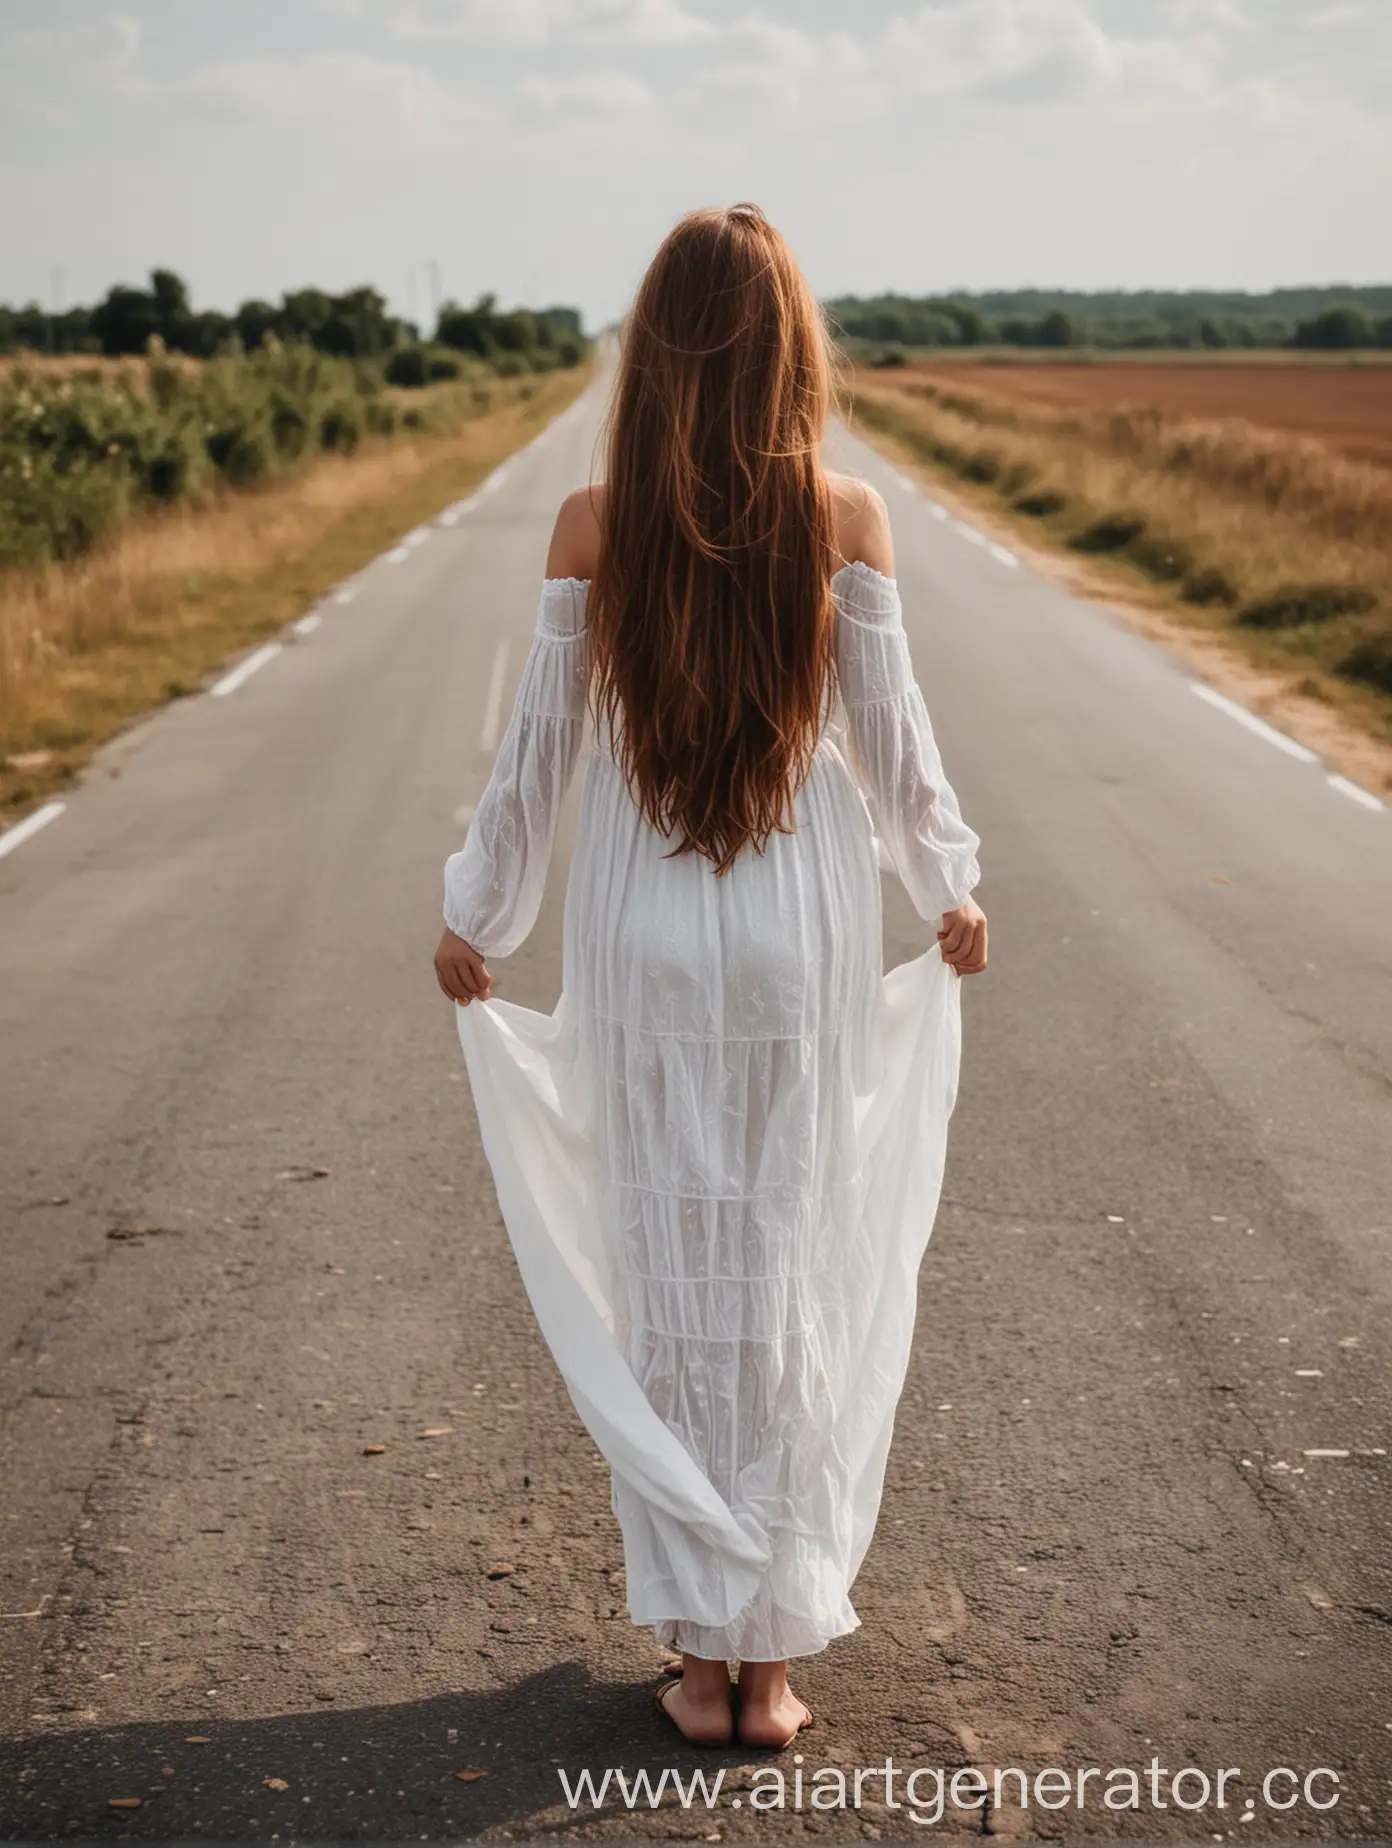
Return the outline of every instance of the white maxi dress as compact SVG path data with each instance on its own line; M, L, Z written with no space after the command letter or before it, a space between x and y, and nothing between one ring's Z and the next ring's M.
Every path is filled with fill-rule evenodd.
M498 1200L533 1308L580 1417L611 1469L613 1506L622 1530L630 1616L665 1644L707 1658L770 1660L815 1653L859 1623L848 1595L874 1530L894 1415L911 1351L917 1274L936 1211L960 1059L960 984L935 947L884 975L879 868L892 864L925 921L959 905L978 881L977 838L961 819L911 667L896 582L858 564L835 574L839 700L796 801L793 831L742 853L724 878L701 856L669 857L670 842L643 820L605 743L593 740L565 903L563 992L552 1016L499 999L457 1010L460 1037ZM547 580L514 712L463 848L445 863L445 922L486 956L507 956L535 923L558 817L587 730L587 580Z

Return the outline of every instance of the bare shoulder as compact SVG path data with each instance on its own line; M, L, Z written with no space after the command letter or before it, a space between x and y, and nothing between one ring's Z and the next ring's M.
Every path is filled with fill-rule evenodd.
M604 489L601 483L576 491L566 496L559 509L552 535L546 565L546 576L553 578L592 578L598 561Z
M828 472L827 479L831 493L836 529L837 546L844 563L860 562L887 576L894 576L894 552L888 510L883 498L872 485L856 477Z

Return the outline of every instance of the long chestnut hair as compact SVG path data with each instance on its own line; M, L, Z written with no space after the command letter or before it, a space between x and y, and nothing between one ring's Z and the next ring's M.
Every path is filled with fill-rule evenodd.
M825 710L834 659L830 582L836 550L832 504L818 456L832 394L828 345L821 311L786 242L755 205L692 212L673 228L644 276L624 330L609 427L598 561L589 600L594 709L644 816L674 843L673 854L702 853L722 875L748 843L762 851L774 831L790 831L796 789L808 771Z

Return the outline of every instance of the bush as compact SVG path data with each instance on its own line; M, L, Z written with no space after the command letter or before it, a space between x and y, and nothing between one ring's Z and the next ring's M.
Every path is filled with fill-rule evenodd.
M1132 544L1144 531L1145 521L1142 517L1121 513L1110 513L1093 520L1069 541L1073 549L1085 553L1102 554L1119 551Z
M1292 345L1304 348L1321 350L1350 350L1368 347L1374 344L1375 336L1372 322L1363 308L1356 304L1344 303L1326 308L1312 318L1298 322Z
M997 452L983 448L972 451L965 459L961 471L963 478L974 483L988 484L996 481L1002 470L1002 462Z
M1246 605L1236 619L1245 627L1276 629L1323 623L1343 615L1367 612L1374 607L1377 600L1375 594L1360 586L1329 584L1285 586L1265 597Z
M426 349L419 345L398 347L391 355L385 367L385 376L388 384L399 388L412 389L422 388L429 382L429 363Z
M428 361L428 377L433 382L456 380L461 376L462 368L460 361L452 355L443 353L432 353Z
M1226 574L1213 566L1205 566L1191 573L1184 582L1182 593L1184 600L1195 606L1204 607L1218 605L1233 607L1240 601L1238 591Z
M324 450L349 455L356 451L364 433L365 420L358 404L354 400L344 399L328 406L321 418L319 430L320 447Z
M1336 670L1343 678L1363 683L1392 694L1392 634L1383 633L1368 637L1356 644L1339 662Z
M1126 549L1127 557L1150 576L1160 582L1176 582L1186 577L1191 567L1191 559L1184 547L1164 537L1143 533L1133 540Z
M255 484L322 448L352 451L368 424L382 381L374 367L330 359L305 347L284 346L271 337L253 354L221 357L198 366L173 364L156 346L146 367L116 376L63 377L16 374L0 391L0 567L67 559L87 549L140 502L170 502L220 479L237 488Z
M871 354L868 362L871 367L878 369L887 369L904 367L907 363L907 356L901 347L888 347Z
M1055 490L1044 489L1022 494L1011 503L1015 510L1029 517L1048 518L1062 511L1067 504L1066 496Z
M273 434L269 424L239 421L209 434L206 445L209 458L233 486L245 487L262 479L272 471L276 454Z

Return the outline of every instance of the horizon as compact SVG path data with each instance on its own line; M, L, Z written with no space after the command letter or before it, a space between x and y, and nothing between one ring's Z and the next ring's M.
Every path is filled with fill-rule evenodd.
M821 299L1008 293L1269 293L1280 288L1369 288L1388 262L1368 231L1386 222L1385 175L1392 157L1392 16L1356 0L938 0L917 6L862 0L852 33L828 0L250 0L234 11L186 8L174 0L9 0L0 56L0 301L75 304L165 264L185 278L199 306L226 308L308 285L338 293L367 279L399 315L425 323L437 299L472 300L488 290L510 305L574 304L592 327L613 323L667 226L692 205L754 197L787 235Z

